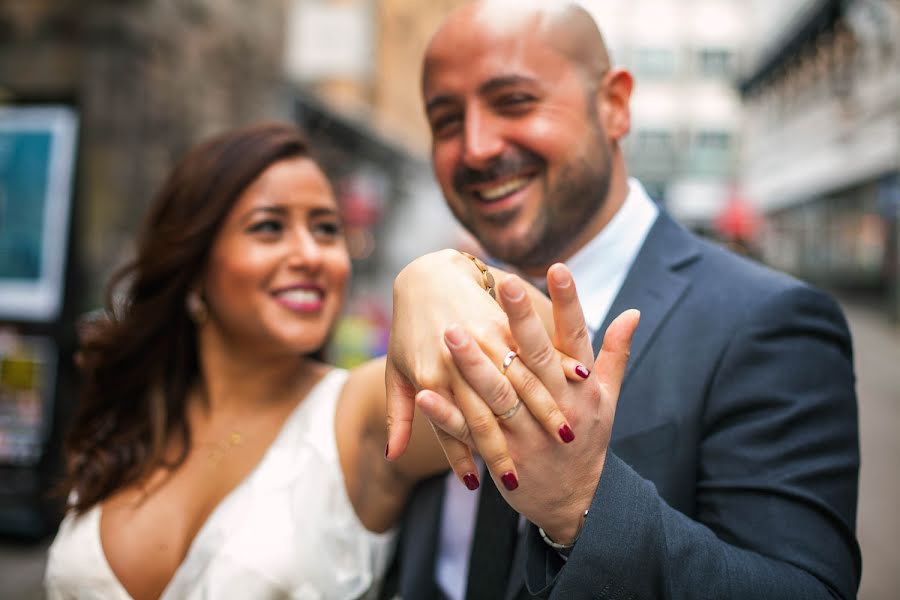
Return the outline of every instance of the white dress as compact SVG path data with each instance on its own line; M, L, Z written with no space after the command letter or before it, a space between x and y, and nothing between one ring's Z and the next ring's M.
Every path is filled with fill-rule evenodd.
M376 534L366 530L358 518L347 495L337 453L334 429L337 400L348 373L336 368L327 374L289 416L279 434L253 472L218 504L193 541L184 560L161 596L162 600L201 599L352 599L374 594L392 551L394 533ZM67 598L117 600L130 600L130 596L113 573L105 557L100 538L100 505L79 516L67 514L49 551L45 588L50 600Z

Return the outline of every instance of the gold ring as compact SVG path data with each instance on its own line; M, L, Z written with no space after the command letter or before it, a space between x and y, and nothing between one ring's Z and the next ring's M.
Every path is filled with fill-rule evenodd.
M501 366L501 372L504 376L507 370L512 363L517 357L517 352L510 350L506 355L503 360Z
M515 403L510 409L499 415L495 415L498 421L502 421L506 420L510 418L516 414L520 408L522 404L521 400L517 398Z

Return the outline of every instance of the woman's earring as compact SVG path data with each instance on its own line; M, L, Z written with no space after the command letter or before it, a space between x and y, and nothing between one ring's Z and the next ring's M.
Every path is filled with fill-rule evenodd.
M186 308L189 315L192 320L198 326L204 325L208 319L209 313L205 302L197 291L190 291L186 298Z

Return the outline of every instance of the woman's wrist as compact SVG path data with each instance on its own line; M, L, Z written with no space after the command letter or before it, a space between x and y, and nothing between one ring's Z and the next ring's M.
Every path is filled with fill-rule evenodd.
M481 279L480 284L491 297L496 300L495 279L491 271L485 263L479 258L465 251L459 251L459 253L469 260L481 274Z

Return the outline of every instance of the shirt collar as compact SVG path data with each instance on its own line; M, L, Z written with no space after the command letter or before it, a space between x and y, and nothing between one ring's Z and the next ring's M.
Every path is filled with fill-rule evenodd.
M659 209L636 178L628 178L629 191L623 204L604 228L565 263L573 275L589 332L592 338L601 325L630 268L659 213ZM529 277L522 275L540 289L546 289L546 277ZM507 271L516 272L510 265L500 263Z
M651 200L638 180L630 177L628 194L623 204L600 233L591 240L566 262L573 276L585 316L586 323L592 335L599 329L632 264L657 218L659 210L655 203Z

